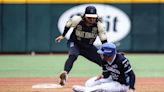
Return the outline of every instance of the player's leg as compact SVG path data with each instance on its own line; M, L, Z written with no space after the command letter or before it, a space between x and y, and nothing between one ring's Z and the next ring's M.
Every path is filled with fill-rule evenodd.
M96 82L97 77L98 76L94 77L93 77L89 79L85 82L85 86L88 87L97 86L95 85L100 85L101 83L98 79Z
M97 77L92 77L94 78L90 78L90 79L86 81L85 86L84 88L84 86L74 85L72 88L74 92L126 92L128 89L128 87L119 83L115 81L113 81L109 79L102 79L95 81Z
M83 86L78 85L74 85L73 87L72 85L72 90L75 92L85 92L85 87Z
M86 91L90 92L94 91L92 92L100 92L98 91L103 92L127 92L128 88L128 86L126 86L114 81L106 83L104 83L100 84L102 85L98 85L91 87L89 87L85 89Z
M67 79L67 74L69 73L73 66L74 61L76 60L79 54L79 49L75 43L73 42L68 42L68 45L67 43L69 50L69 56L65 63L64 67L64 71L60 74L60 83L61 85L65 85L65 83Z
M97 48L95 46L91 46L89 47L84 50L80 51L81 53L80 54L89 60L95 63L100 66L101 66L101 62L102 60L100 56L97 52Z
M72 90L75 92L114 92L112 91L106 91L98 87L100 86L98 85L91 87L87 87L78 85L74 85L73 87L72 85Z
M95 81L97 77L93 77L89 79L88 79L85 84L85 86L76 85L72 86L72 90L75 92L86 92L86 89L89 89L87 88L95 86L98 85L102 84L98 81Z
M104 83L108 83L114 80L111 80L111 78L102 78L97 80L97 78L98 76L95 77L93 77L87 80L85 84L86 87L92 87L98 85L100 85Z

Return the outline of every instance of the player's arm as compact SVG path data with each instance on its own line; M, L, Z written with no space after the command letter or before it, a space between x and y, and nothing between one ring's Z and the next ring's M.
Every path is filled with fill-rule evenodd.
M134 89L135 81L135 75L132 69L128 74L129 78L129 92L133 92L135 88Z
M66 34L70 28L69 27L65 27L64 30L63 34L59 36L54 40L59 43L60 42L62 41L60 40L63 40Z
M75 27L81 20L82 19L81 16L75 16L71 18L67 21L67 22L65 26L64 31L62 34L63 35L58 36L55 40L57 42L59 42L64 39L64 38L68 31L71 27Z
M95 81L99 80L103 78L103 75L98 75Z
M58 36L55 40L57 42L61 42L61 40L63 40L66 34L70 28L70 27L72 23L71 19L69 20L68 20L64 29L64 33L63 31L62 35Z
M135 88L134 89L135 81L135 75L130 64L128 59L124 59L122 63L124 68L124 73L128 75L129 77L129 84L128 82L129 86L129 90L134 90Z
M130 89L126 92L134 92L134 90L132 89Z
M98 21L97 24L98 30L98 34L100 39L102 43L106 43L107 42L107 38L104 26L103 26L102 22Z

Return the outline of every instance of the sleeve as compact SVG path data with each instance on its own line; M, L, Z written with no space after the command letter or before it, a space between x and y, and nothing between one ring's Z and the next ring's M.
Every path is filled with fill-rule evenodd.
M69 27L65 27L64 30L64 31L62 35L64 38L66 34L70 28Z
M82 19L82 17L80 16L76 16L78 15L74 16L67 21L66 26L67 27L76 27Z
M103 26L102 22L98 21L97 24L98 30L98 34L101 41L103 43L107 42L107 38L104 26Z
M68 20L65 25L64 31L62 35L65 36L68 31L70 28L71 27L76 27L78 23L82 20L82 17L80 16L74 16Z
M124 68L124 73L126 74L132 70L132 68L130 64L128 59L126 58L125 58L122 63Z
M126 74L129 76L129 89L135 89L134 84L135 86L135 75L132 69L129 73Z
M124 68L124 72L127 76L128 74L129 79L128 83L129 81L128 85L129 83L129 88L132 89L134 89L135 79L135 75L130 64L128 59L125 59L122 63Z

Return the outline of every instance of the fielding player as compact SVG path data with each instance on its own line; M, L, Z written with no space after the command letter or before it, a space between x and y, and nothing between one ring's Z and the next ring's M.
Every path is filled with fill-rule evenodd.
M64 85L67 79L67 74L69 73L73 66L74 61L78 58L79 55L85 56L84 57L100 66L101 66L101 58L98 54L97 52L97 48L93 45L94 42L98 35L100 39L102 43L103 43L107 42L107 38L105 32L104 27L97 14L97 11L95 7L93 6L87 6L85 10L85 12L83 16L74 16L68 20L65 26L65 28L63 34L59 36L55 39L57 43L58 42L61 42L62 38L63 40L66 34L72 26L74 28L72 34L71 34L67 44L69 49L69 56L65 63L64 67L64 71L61 73L60 78L61 79L60 82L61 85Z

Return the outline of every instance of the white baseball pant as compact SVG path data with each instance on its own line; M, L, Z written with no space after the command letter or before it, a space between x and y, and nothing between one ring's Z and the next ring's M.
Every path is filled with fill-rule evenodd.
M127 86L123 85L118 82L112 80L110 77L106 79L102 78L102 79L97 80L96 81L97 77L92 77L94 78L90 78L90 79L86 81L85 86L85 91L83 92L93 92L91 91L96 92L96 91L99 92L128 92L126 91L130 88Z

